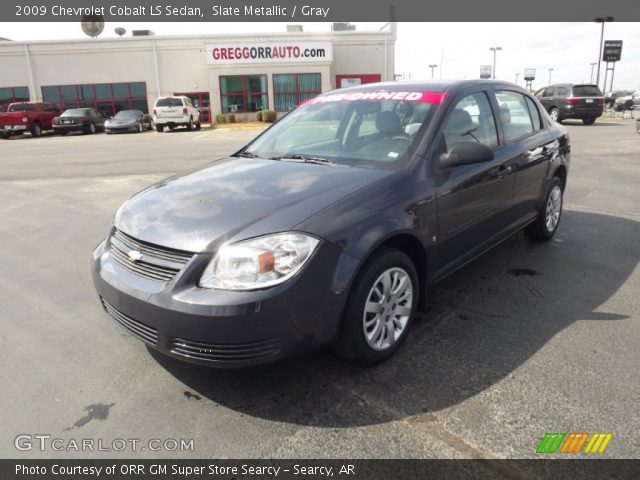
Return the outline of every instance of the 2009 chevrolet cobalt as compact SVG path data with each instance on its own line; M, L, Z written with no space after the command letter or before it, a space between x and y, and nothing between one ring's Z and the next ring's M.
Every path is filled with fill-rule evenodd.
M268 362L322 345L333 344L341 355L370 366L388 358L400 347L417 312L426 306L428 287L521 229L533 240L544 241L551 239L559 225L570 157L570 144L566 129L552 120L532 95L512 84L495 81L460 81L423 83L380 83L330 92L307 100L231 157L192 172L167 179L135 195L117 210L109 236L94 250L93 279L105 311L132 334L167 355L202 365L236 367Z

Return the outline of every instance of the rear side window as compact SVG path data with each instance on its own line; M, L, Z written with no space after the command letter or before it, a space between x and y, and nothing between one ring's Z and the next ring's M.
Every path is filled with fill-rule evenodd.
M499 113L498 117L503 129L506 143L512 142L533 133L533 122L524 95L516 92L508 91L496 91L495 95L499 105Z
M157 100L156 105L158 107L180 107L184 104L182 104L182 99L174 97L169 97L165 98L161 98Z
M36 109L35 105L31 104L16 104L18 105L14 105L9 108L9 112L24 112L35 111Z
M594 97L603 96L602 92L600 90L597 86L593 85L577 85L573 87L573 97L589 97L596 96Z
M531 116L534 131L540 130L542 127L540 114L535 102L528 97L525 97L526 102Z
M556 96L559 96L566 97L570 96L570 87L556 87Z

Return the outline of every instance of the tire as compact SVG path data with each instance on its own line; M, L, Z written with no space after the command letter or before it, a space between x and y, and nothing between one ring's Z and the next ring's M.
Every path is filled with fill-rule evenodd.
M536 220L532 223L525 227L524 232L526 236L535 241L544 242L551 240L555 234L561 218L563 202L563 187L561 179L556 176L551 181L545 196L544 205L544 211L540 212ZM547 218L550 214L555 220Z
M142 133L144 129L143 128L143 127L142 123L138 123L137 129L138 133Z
M96 132L96 127L94 123L90 123L88 129L87 133L90 134L95 134Z
M195 127L195 129L199 131L200 129L201 131L201 124L202 123L198 122Z
M10 138L10 134L6 132L1 132L0 134L0 138L4 139L8 139Z
M191 116L187 125L187 130L192 131L194 128L193 118Z
M583 124L588 125L592 125L595 123L596 119L595 117L591 117L589 118L583 118L582 120Z
M148 130L154 130L154 124L152 120L150 120L148 126Z
M39 122L34 122L31 129L31 135L35 138L37 138L41 136L42 135L42 131L41 126Z
M336 353L342 357L364 366L372 366L387 360L398 350L405 338L416 311L418 300L419 285L416 268L410 258L401 251L390 248L382 248L368 260L354 282L345 309L338 340L334 346ZM411 282L409 286L404 283L396 284L400 279Z
M164 129L164 126L162 125L156 124L155 127L157 132L162 133Z
M559 111L558 108L554 107L553 107L549 110L549 114L551 118L551 119L558 123L562 123L561 122L559 115Z

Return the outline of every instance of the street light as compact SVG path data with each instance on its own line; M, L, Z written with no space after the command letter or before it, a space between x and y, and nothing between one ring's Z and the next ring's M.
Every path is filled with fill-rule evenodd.
M434 77L434 70L439 66L435 64L431 64L428 66L431 70L431 79L435 78Z
M552 71L555 69L553 68L549 68L548 71L549 71L548 84L549 85L551 85L551 81Z
M515 81L516 85L518 84L518 80L520 73L518 72L516 73L515 74Z
M594 22L601 24L601 30L600 43L598 55L597 69L596 84L599 85L600 74L601 60L603 47L604 27L605 23L614 21L614 17L609 16L605 17L598 17L594 18Z
M591 68L590 83L593 83L594 79L593 81L594 73L594 68L596 64L597 66L597 62L594 62L590 63Z
M489 50L492 51L493 51L493 71L492 78L495 79L496 77L496 57L497 51L501 51L503 49L502 48L498 46L496 47L490 47Z

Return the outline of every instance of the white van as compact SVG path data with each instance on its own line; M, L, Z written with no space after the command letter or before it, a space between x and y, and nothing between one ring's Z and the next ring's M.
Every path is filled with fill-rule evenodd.
M170 96L168 97L160 97L156 100L153 111L153 119L157 131L162 132L166 126L172 131L176 126L185 126L188 130L201 129L200 116L200 111L192 102L190 98L185 96Z

